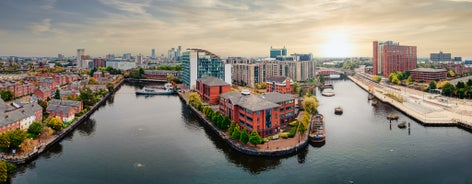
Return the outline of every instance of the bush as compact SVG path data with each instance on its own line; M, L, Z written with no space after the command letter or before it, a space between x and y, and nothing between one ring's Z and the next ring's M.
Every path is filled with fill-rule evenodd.
M280 133L279 136L280 138L287 139L288 138L288 134L290 133L285 132L284 133Z
M29 127L27 131L27 132L36 136L40 134L42 130L43 126L40 122L33 122Z
M48 121L47 122L47 126L50 127L55 130L58 131L62 130L65 127L64 124L60 118L53 117Z
M228 129L228 134L231 135L232 135L233 132L235 127L235 122L231 121L231 122Z
M260 144L262 141L262 139L256 130L253 130L250 135L249 140L250 143L254 145Z
M295 135L297 129L296 125L294 128L293 126L288 134L288 137L291 138L293 138Z
M240 141L244 143L245 145L249 140L249 136L246 129L243 129L241 134L240 137Z
M289 123L289 125L293 127L296 126L298 126L298 121L296 120Z
M233 138L239 140L240 139L240 135L241 135L239 124L238 126L237 124L233 131L232 136Z

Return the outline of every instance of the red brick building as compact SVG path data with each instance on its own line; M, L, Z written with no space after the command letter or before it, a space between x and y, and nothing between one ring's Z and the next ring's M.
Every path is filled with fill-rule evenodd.
M418 82L429 82L433 80L442 80L447 78L447 70L445 69L441 69L423 68L418 68L410 71L410 76L411 76L413 81Z
M269 92L276 92L284 94L289 94L293 93L293 85L294 83L290 78L286 77L274 76L276 77L268 77L266 80L266 91Z
M218 104L219 102L219 98L220 94L231 91L231 85L220 79L215 77L209 76L198 79L196 82L196 89L199 94L202 98L203 100L207 100L211 104Z
M233 121L237 123L242 128L246 129L250 132L256 130L263 138L280 132L280 127L291 119L292 121L295 116L294 109L294 99L293 95L276 93L270 94L266 94L266 96L262 96L249 94L242 94L238 92L228 92L220 95L220 102L219 109L222 114L229 117ZM280 104L269 101L275 98Z
M50 89L44 88L39 88L34 91L34 95L39 98L43 100L45 100L49 97L50 98L52 98L52 93L53 93Z
M16 99L16 97L18 97L25 96L33 93L35 89L34 85L31 83L25 81L21 83L22 82L14 81L1 81L0 84L0 90L4 90L11 91Z
M23 106L19 107L10 106L10 105L6 103L0 98L0 134L10 130L21 129L26 129L35 121L42 122L42 107L38 104L33 102L33 103L24 104Z
M383 42L373 41L373 75L382 75L386 77L391 73L398 71L402 72L406 71L410 71L416 68L417 61L416 50L416 46L403 46L396 42L389 41Z

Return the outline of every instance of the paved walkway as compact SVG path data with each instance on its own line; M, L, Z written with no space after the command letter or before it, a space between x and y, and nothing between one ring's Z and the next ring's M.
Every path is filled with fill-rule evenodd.
M369 86L373 86L374 90L374 95L380 100L391 104L404 112L426 124L456 124L460 122L470 127L472 124L472 103L465 100L449 98L443 96L434 95L420 91L400 86L393 86L393 87L381 85L370 80L366 76L360 75L356 75L350 79L366 90L369 90ZM388 93L400 96L406 99L404 103L398 102L384 95ZM441 100L447 98L447 103L441 102Z

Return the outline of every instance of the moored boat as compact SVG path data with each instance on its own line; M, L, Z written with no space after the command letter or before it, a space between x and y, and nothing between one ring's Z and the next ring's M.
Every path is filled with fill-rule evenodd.
M339 115L343 114L343 108L339 106L335 108L335 114Z
M322 93L320 93L324 96L330 97L335 96L335 94L333 90L329 89L324 89Z
M325 142L326 134L325 126L324 121L323 115L319 114L316 114L313 118L312 122L310 126L309 135L309 140L314 143L321 143Z
M400 128L406 128L406 121L403 121L397 125L399 129Z
M164 86L164 89L160 89L148 88L144 87L142 90L136 91L136 95L169 95L174 94L174 90L172 84L168 83L167 82Z

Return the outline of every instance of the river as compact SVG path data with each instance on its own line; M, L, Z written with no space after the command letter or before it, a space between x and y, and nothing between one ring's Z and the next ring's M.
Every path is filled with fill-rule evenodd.
M103 106L73 132L33 162L19 168L17 173L11 179L11 183L199 183L375 183L472 183L472 133L455 127L425 127L404 115L389 105L380 103L374 108L367 99L367 93L350 81L334 81L335 97L316 96L320 103L319 112L325 115L327 132L327 143L321 147L309 146L297 154L289 156L276 158L257 157L244 155L232 149L210 131L203 127L199 121L181 101L177 96L155 96L151 97L137 96L134 93L139 87L126 84ZM390 124L385 118L388 113L400 113L400 121L411 121L411 128L399 129L395 121ZM334 108L339 105L345 110L342 115L334 115Z

